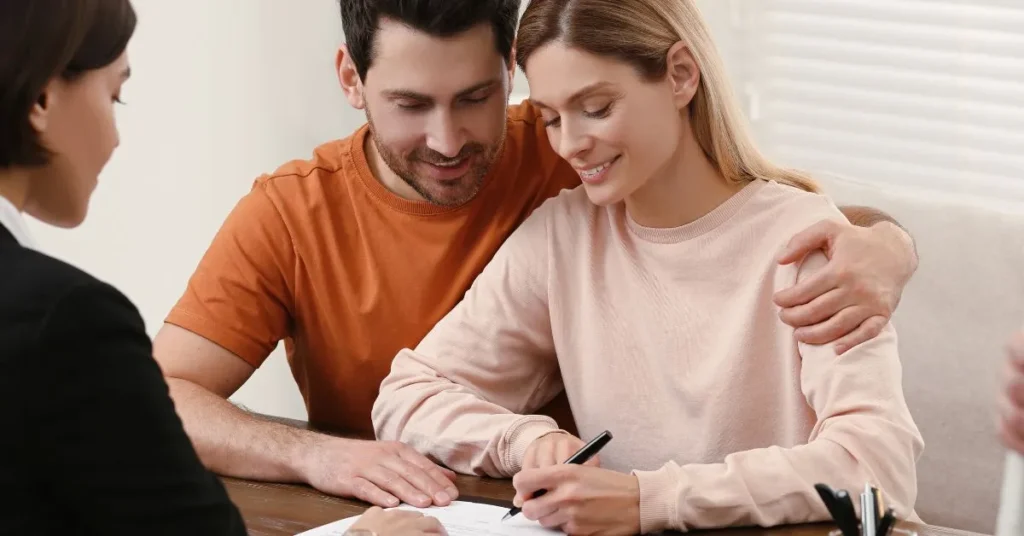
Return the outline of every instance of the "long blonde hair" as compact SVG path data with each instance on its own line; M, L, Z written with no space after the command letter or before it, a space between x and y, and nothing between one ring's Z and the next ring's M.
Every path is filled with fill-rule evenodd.
M732 183L744 183L759 179L772 180L812 192L820 191L818 184L806 174L774 165L760 153L753 141L726 76L724 66L700 12L692 0L532 0L523 15L517 36L516 59L521 69L531 55L544 45L556 41L586 52L623 61L635 67L644 78L651 81L663 79L667 72L667 53L679 40L685 44L693 56L701 74L698 89L689 107L690 118L695 137L706 156L725 178Z

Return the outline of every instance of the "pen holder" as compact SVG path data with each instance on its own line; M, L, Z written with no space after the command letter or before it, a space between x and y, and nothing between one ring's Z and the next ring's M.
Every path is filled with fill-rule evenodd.
M906 536L919 536L918 532L912 530L893 527L888 534ZM843 532L839 529L832 529L828 534L828 536L843 536Z
M864 492L859 495L860 516L858 517L853 494L841 489L835 490L825 484L819 483L814 486L837 528L829 532L828 536L912 536L918 536L916 531L895 527L898 520L893 508L886 508L884 499L880 490L867 484L864 488Z

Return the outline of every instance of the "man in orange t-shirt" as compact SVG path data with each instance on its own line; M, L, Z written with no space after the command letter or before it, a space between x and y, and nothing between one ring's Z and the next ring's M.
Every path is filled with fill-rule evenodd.
M402 348L413 347L458 302L505 239L537 207L560 190L578 186L579 176L551 149L543 123L530 105L507 107L514 67L511 51L519 0L363 0L340 3L347 44L337 52L339 81L351 105L366 111L368 123L346 138L319 146L310 160L290 162L260 179L227 217L155 341L155 350L186 428L205 464L220 474L260 480L307 483L323 491L388 506L400 500L419 506L446 504L457 496L451 471L440 468L408 446L395 443L340 439L255 418L226 401L282 341L314 427L372 435L370 409L393 358ZM874 219L856 221L861 227L820 225L797 237L782 262L792 262L811 249L829 247L830 265L820 276L777 297L785 321L802 328L803 340L849 347L874 336L891 314L917 262L909 237L896 226ZM574 426L563 397L549 411L566 428ZM878 212L845 208L852 221Z

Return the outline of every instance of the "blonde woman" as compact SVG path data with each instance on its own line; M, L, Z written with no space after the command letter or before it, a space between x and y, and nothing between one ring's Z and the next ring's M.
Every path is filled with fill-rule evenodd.
M806 175L776 167L759 153L744 128L715 47L695 5L689 0L535 0L524 14L517 40L517 57L553 148L580 173L583 185L545 203L507 241L464 298L415 349L399 353L372 412L378 438L403 440L459 472L513 477L523 516L574 534L622 534L741 525L774 525L825 520L829 517L812 486L819 482L854 490L868 483L881 488L899 517L914 517L916 461L924 445L904 400L895 331L888 324L878 336L838 356L833 347L800 343L771 300L775 292L811 277L827 262L819 252L782 267L775 258L793 234L821 219L842 220L841 214ZM615 437L590 467L559 464L583 443L534 411L564 388L584 440L609 429Z

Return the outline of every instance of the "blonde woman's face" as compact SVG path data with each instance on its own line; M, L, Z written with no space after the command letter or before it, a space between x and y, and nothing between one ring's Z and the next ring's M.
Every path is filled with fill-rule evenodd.
M683 122L669 81L650 82L641 78L635 69L626 63L593 55L555 42L538 49L526 62L525 69L533 102L540 108L552 148L578 171L591 202L605 206L623 201L668 165L679 147Z

